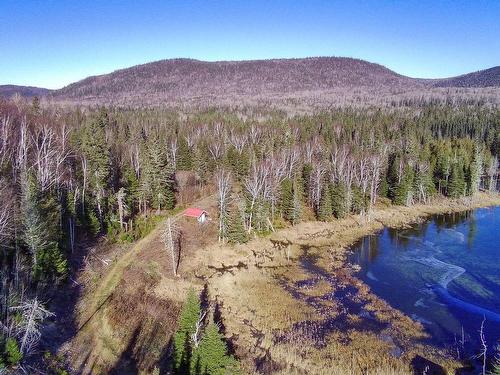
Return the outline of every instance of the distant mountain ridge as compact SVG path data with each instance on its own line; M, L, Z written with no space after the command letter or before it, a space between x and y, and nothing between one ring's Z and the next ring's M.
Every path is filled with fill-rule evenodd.
M29 98L37 96L44 96L49 94L52 90L47 89L43 88L29 86L11 85L0 85L0 97L9 98L17 94L21 95L20 96Z
M172 59L153 62L118 70L108 74L88 77L58 90L46 91L45 95L49 100L72 103L127 106L163 106L194 107L255 105L260 106L327 108L333 106L389 103L409 98L458 97L465 99L484 97L493 103L500 103L500 66L456 77L441 79L422 79L406 77L381 65L353 58L337 57L311 57L307 58L209 62L190 59Z
M209 62L187 59L164 60L123 69L105 75L90 77L54 92L54 97L90 101L102 101L121 104L158 104L174 102L187 103L194 101L205 102L238 99L278 97L334 88L396 87L403 86L410 79L397 74L382 66L355 59L341 58L308 58L304 59L287 59Z
M437 87L467 87L469 88L474 87L478 88L487 87L500 87L500 65L495 67L478 71L447 79L442 79L434 85Z

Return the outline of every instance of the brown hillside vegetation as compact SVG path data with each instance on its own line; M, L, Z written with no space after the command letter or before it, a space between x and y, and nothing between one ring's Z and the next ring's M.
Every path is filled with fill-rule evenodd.
M374 374L409 374L411 361L419 355L451 371L459 366L450 356L424 344L425 332L421 326L373 295L367 286L353 276L350 266L346 262L346 248L360 237L388 226L395 227L405 225L435 213L457 211L500 203L498 195L481 194L478 198L455 200L436 199L432 204L401 208L380 203L369 218L357 215L330 222L305 222L294 227L281 230L265 238L256 238L244 245L232 246L216 243L216 224L213 220L203 227L186 218L178 218L184 236L178 278L173 275L170 260L161 243L161 223L153 232L133 246L111 250L105 246L99 252L103 258L115 258L110 266L89 267L79 279L85 283L86 294L81 302L80 331L64 349L78 373L150 374L158 366L164 371L168 371L167 359L171 350L171 339L185 294L190 286L201 291L206 284L211 305L221 316L221 328L241 361L245 373L284 374L363 374L367 368ZM195 203L213 214L217 207L212 197ZM335 295L333 299L323 298L328 295Z
M43 88L27 86L9 85L0 85L0 97L6 98L10 98L17 94L23 97L31 98L31 97L48 95L51 91L51 90Z
M492 68L455 77L447 79L440 80L434 85L437 87L496 87L500 86L500 66Z
M405 100L424 100L429 101L438 99L469 100L497 103L500 97L497 68L475 73L472 80L465 77L457 78L457 86L453 79L441 80L416 79L400 75L380 65L357 59L338 57L318 57L314 58L208 62L189 59L175 59L158 61L115 71L109 74L90 77L55 91L51 95L52 100L73 103L127 106L171 106L183 108L221 106L274 106L283 109L292 108L296 111L347 105L364 106L377 104L396 105ZM492 88L483 89L483 86L497 86Z

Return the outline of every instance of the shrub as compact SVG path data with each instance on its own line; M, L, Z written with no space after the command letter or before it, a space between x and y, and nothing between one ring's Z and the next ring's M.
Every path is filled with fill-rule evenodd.
M14 366L20 363L20 362L22 358L22 354L19 349L17 341L13 338L9 338L6 340L5 347L5 357L9 365Z

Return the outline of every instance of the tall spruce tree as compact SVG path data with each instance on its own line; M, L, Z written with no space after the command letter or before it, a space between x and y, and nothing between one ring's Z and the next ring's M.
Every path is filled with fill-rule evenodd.
M459 198L464 196L466 191L466 184L464 171L462 165L459 165L459 163L454 163L452 167L447 190L447 195L452 198Z
M189 146L186 140L181 136L178 140L178 145L177 166L176 164L177 169L187 171L192 170L193 166L193 156L192 150L190 150Z
M303 189L302 189L304 196L304 198L307 198L308 193L310 189L310 182L311 176L313 169L311 164L307 163L303 164L301 180L303 184Z
M108 194L111 172L111 162L110 149L106 137L106 129L109 125L109 118L106 110L104 108L99 111L98 116L85 126L81 142L81 150L87 160L88 168L89 185L91 189L101 224L103 223L106 206L106 198Z
M173 209L175 206L175 176L173 168L168 164L165 148L157 135L152 135L148 141L146 162L143 170L142 187L144 195L148 197L153 208L159 209Z
M32 271L33 275L36 280L51 281L58 281L66 275L67 269L67 262L63 253L60 249L58 244L59 236L58 230L59 226L60 211L55 202L50 196L44 196L38 187L36 179L29 173L23 174L22 193L21 199L22 203L23 238L32 258Z
M480 187L481 179L483 164L483 157L482 152L478 145L475 145L474 148L472 160L470 164L467 182L467 190L469 195L474 195L478 192Z
M292 209L289 218L291 223L294 225L300 222L302 214L302 201L303 193L301 189L300 190L300 185L298 181L294 181L293 186L293 190Z
M338 184L334 184L330 190L332 203L332 209L333 215L337 218L341 218L345 217L345 216L348 211L347 202L347 190L344 184L340 183L336 183Z
M191 337L196 329L196 324L200 318L201 308L200 298L193 289L190 289L180 315L179 322L179 326L174 336L174 342L173 365L175 373L186 375L190 373L191 362L192 358L192 348Z
M288 221L292 223L294 216L294 201L293 182L291 179L287 178L281 182L280 197L280 206L283 218Z
M394 190L394 195L393 202L397 205L411 205L413 200L414 190L414 169L410 166L406 166L404 170L403 175L399 184L397 184Z
M227 353L227 346L223 336L219 331L219 327L211 321L205 329L198 348L194 352L192 363L192 373L198 374L217 375L234 374L234 372L228 372L234 365L234 361Z
M369 205L370 200L369 196L363 193L362 189L358 186L354 185L352 188L352 197L351 212L355 214L359 214L365 212L367 209Z
M243 219L240 210L236 207L230 212L227 233L227 238L228 242L235 244L236 243L244 243L248 242L248 235L245 229L243 223Z
M332 205L332 201L330 185L325 183L324 186L321 196L320 203L317 215L318 220L323 221L327 221L331 219L333 214Z
M399 176L399 169L401 160L401 156L395 153L390 155L389 154L388 162L388 166L387 175L386 179L388 184L388 197L394 201L395 196L397 187L400 181Z
M234 146L228 148L226 155L226 165L228 165L233 174L239 182L240 181L247 175L250 167L250 159L246 151L238 152Z
M430 197L431 197L436 193L436 189L433 180L432 176L433 176L432 170L429 166L429 168L424 168L420 169L415 173L414 182L414 188L415 194L419 202L426 203Z

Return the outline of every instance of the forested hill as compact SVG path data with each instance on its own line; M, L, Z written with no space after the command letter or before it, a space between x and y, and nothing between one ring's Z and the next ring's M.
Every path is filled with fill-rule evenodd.
M43 88L29 86L7 85L0 85L0 97L9 98L17 94L21 95L19 96L30 98L36 96L43 96L49 94L51 90Z
M284 59L266 60L209 62L187 59L163 60L116 71L110 74L90 77L70 85L56 92L54 96L83 99L114 99L120 101L134 101L140 98L152 102L176 98L219 97L236 97L250 95L279 95L336 88L396 87L409 84L418 86L418 81L399 75L383 66L356 59L326 58Z
M186 107L191 106L216 106L273 105L296 108L300 106L325 108L334 105L360 105L386 103L410 98L419 98L432 95L436 96L453 95L449 89L435 88L442 80L430 80L416 79L400 75L380 65L356 59L339 57L316 57L316 58L207 62L188 59L163 60L116 71L109 74L89 77L52 93L53 99L88 104L109 104L129 106L152 106L169 105ZM500 96L497 90L492 97L496 100ZM472 97L476 99L481 96L476 91ZM448 86L453 84L453 80L447 79ZM458 96L463 96L465 88Z
M479 71L447 79L439 80L436 85L438 87L500 87L500 65L492 68Z

